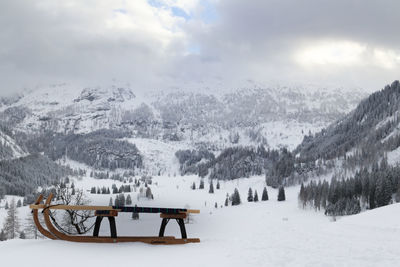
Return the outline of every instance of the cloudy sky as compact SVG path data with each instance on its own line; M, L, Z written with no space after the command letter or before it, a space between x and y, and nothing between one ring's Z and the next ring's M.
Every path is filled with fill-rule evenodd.
M135 88L144 90L168 87L199 87L204 86L234 88L246 83L267 84L307 84L357 86L370 90L377 90L400 76L400 36L398 27L400 23L400 1L394 0L176 0L0 0L0 93L5 93L42 83L67 82L94 85L106 83L112 79L129 82Z

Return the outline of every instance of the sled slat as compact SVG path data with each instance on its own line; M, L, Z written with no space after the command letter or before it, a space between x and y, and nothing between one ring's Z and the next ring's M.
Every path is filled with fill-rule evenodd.
M36 204L34 204L29 206L32 209L42 209L46 208L54 210L113 210L120 211L115 209L111 206L98 206L78 205L52 205L48 206L44 204L34 205Z

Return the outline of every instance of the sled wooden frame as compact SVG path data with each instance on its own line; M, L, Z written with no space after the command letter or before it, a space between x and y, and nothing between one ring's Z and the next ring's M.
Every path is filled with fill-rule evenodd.
M44 204L40 204L44 198L41 194L37 199L34 204L30 205L32 211L34 222L39 232L44 236L50 239L57 240L62 240L74 242L95 243L108 243L131 242L142 242L150 244L177 244L196 243L200 242L200 238L187 238L184 220L189 213L199 213L199 210L177 209L138 207L127 207L105 206L88 206L58 205L50 205L53 197L53 193L50 193ZM159 213L162 220L159 236L117 236L115 218L119 212ZM50 217L50 210L94 210L96 217L95 226L93 232L93 236L68 235L58 230L53 224ZM173 236L164 236L165 228L170 219L175 219L180 227L182 238L176 238ZM98 236L101 222L104 217L109 218L111 236ZM38 212L41 208L47 229L42 226L38 217Z

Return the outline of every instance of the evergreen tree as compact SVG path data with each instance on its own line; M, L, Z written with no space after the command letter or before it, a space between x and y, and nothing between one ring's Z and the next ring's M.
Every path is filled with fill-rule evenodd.
M201 179L199 187L199 189L204 189L204 181L205 180Z
M5 220L3 228L8 238L9 239L13 239L17 237L17 234L19 230L19 222L17 214L15 199L12 199L11 203L7 212L7 216Z
M380 176L377 180L376 187L376 201L377 207L388 205L392 197L392 193L391 184L389 180L385 177L384 176Z
M7 236L4 231L3 228L0 233L0 241L4 241L7 240Z
M125 197L123 193L119 194L116 197L114 203L115 201L115 206L125 206L125 201L126 203Z
M191 187L192 190L195 190L196 189L196 185L194 181Z
M229 201L228 196L225 201L225 206L228 206L229 205Z
M232 206L239 205L241 204L241 201L239 192L237 188L235 188L232 198Z
M299 200L302 204L303 208L305 208L306 201L305 188L303 183L301 183L301 185L299 195Z
M277 200L280 201L285 201L285 194L284 187L282 186L278 188L280 189L279 190Z
M139 220L139 213L135 212L133 212L132 215L132 219L135 220ZM135 205L135 208L137 208L137 205Z
M255 190L254 197L254 202L258 202L259 201L258 197L257 190Z
M5 209L8 210L9 208L9 204L7 200L5 204Z
M216 201L215 204L215 208L218 208L218 205Z
M113 201L112 197L110 197L109 204L109 206L113 206Z
M73 186L71 193L71 195L75 195L76 193L75 188Z
M254 198L253 200L253 195L251 187L250 189L249 187L247 201L249 202L253 202Z
M125 206L126 202L125 196L122 192L122 194L119 194L119 205L124 206Z
M146 198L151 199L153 199L153 195L151 190L150 187L147 187L146 192Z
M117 194L118 193L118 189L114 183L112 186L112 190L113 194Z
M96 188L94 187L92 187L90 193L92 194L96 194Z
M130 195L129 193L126 199L126 205L131 205L132 204L132 200Z
M26 239L26 235L25 235L24 231L21 231L19 237L21 239Z
M219 190L220 188L220 184L218 180L217 182L216 189Z
M22 200L18 199L17 204L17 208L21 207L22 205L21 201Z
M265 187L264 187L262 195L262 199L260 200L265 201L267 201L269 199L268 196L267 188Z
M106 194L110 194L110 190L111 189L107 188Z
M209 191L209 193L213 194L214 192L213 182L211 180Z

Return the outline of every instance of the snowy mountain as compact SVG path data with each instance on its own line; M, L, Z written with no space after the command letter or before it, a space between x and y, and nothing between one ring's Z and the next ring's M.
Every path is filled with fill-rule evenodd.
M281 87L240 89L226 94L196 93L184 91L169 91L142 93L136 92L125 84L88 88L80 88L65 83L28 90L21 96L5 103L0 108L0 116L7 125L24 132L52 131L62 133L87 133L101 129L119 129L131 131L133 137L172 141L183 141L197 147L204 145L220 150L230 145L265 144L273 148L285 146L293 150L301 141L303 135L309 132L316 132L347 113L366 95L359 90L353 91L336 88L307 89L300 87ZM233 134L239 137L232 138Z
M299 156L305 159L317 159L321 158L327 160L336 158L346 156L347 160L361 165L364 163L368 165L378 160L386 154L396 149L400 146L399 136L400 122L399 118L400 110L400 86L399 81L394 81L391 85L387 85L383 89L372 94L358 105L355 110L336 122L314 135L307 136L297 150Z
M211 176L223 179L228 179L264 173L265 165L276 165L278 158L267 159L269 154L264 149L295 148L307 133L314 133L343 116L355 106L364 95L358 91L351 91L338 88L307 88L299 86L287 87L278 86L264 88L254 85L250 88L223 93L211 93L209 89L196 92L174 89L145 93L132 89L129 84L115 83L109 86L84 88L68 84L59 84L28 89L14 97L1 99L0 109L1 124L7 129L11 129L4 154L4 158L13 158L22 156L42 154L54 161L69 159L83 163L99 171L107 172L119 169L128 169L138 174L163 174L190 173L206 175L210 172ZM188 150L203 150L213 154L214 160L182 158L178 160L175 153ZM236 153L235 173L225 171L225 164L230 164L229 157L232 153ZM258 163L248 169L248 159L243 158L248 154ZM240 150L228 150L234 147L247 147L245 154ZM253 150L260 146L264 147L256 155ZM181 155L193 155L185 152ZM188 166L182 167L183 161ZM32 177L24 178L31 181Z

